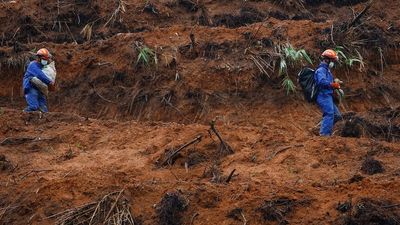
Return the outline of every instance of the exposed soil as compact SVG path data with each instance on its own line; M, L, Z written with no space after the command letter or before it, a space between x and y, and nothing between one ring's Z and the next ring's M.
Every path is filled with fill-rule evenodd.
M400 182L400 84L398 76L400 69L400 1L374 1L369 9L367 1L334 0L330 1L230 1L192 0L60 1L18 0L0 2L0 123L0 224L59 224L63 222L89 224L91 217L96 225L118 218L124 224L321 224L399 224ZM276 47L287 43L306 50L314 61L310 67L317 67L320 51L342 45L349 56L362 55L365 67L338 65L333 74L344 81L343 88L346 94L340 106L345 119L336 124L333 138L322 138L315 135L321 115L317 105L306 103L300 90L289 95L281 88L282 79L278 74ZM50 113L22 113L25 104L21 88L23 72L27 61L33 58L31 52L46 46L55 57L57 69L57 90L48 97ZM146 46L153 50L156 57L150 57L148 64L139 59L139 49ZM289 69L289 76L294 80L300 67ZM262 71L257 63L262 62L266 69ZM366 8L365 15L356 16Z

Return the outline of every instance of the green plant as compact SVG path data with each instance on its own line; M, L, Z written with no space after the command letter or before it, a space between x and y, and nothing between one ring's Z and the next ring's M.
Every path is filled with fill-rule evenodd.
M359 65L359 71L363 71L365 67L365 64L363 58L359 52L360 51L355 50L357 56L350 56L350 57L345 54L345 50L344 47L340 46L337 46L334 50L336 51L339 57L339 64L343 64L350 68L352 68L357 62Z
M282 81L282 86L286 91L287 94L289 94L296 91L296 86L290 77L288 71L289 69L298 67L298 66L302 65L306 62L310 64L313 64L312 60L304 49L297 50L290 44L287 44L283 45L278 45L275 50L275 51L279 56L279 76L284 76L283 80Z
M282 87L286 90L286 94L288 95L292 92L295 92L296 90L296 86L292 80L291 80L289 76L287 76L283 79L282 83Z
M153 63L157 66L158 64L158 59L156 54L155 51L148 47L144 45L139 43L135 43L136 47L138 51L138 55L136 63L136 65L140 64L140 63L147 66Z

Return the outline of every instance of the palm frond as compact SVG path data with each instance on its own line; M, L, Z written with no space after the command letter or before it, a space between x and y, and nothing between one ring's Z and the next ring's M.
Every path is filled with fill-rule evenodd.
M300 49L302 50L299 50L300 55L301 53L302 58L304 58L309 64L313 64L312 60L304 49Z
M287 73L287 64L285 58L281 58L280 60L279 69L279 76L283 76L282 75Z
M296 87L293 81L291 80L289 76L287 76L283 79L282 83L282 87L286 90L286 94L289 95L291 93L297 92L296 91Z
M359 70L361 71L365 68L365 64L362 56L358 50L355 50L357 56L347 56L343 47L339 46L338 46L334 49L340 57L339 58L339 64L345 63L344 64L347 66L351 68L356 63L360 64L359 65Z

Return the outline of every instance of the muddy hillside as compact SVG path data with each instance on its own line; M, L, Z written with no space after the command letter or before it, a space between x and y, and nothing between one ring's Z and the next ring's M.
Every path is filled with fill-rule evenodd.
M400 1L354 0L243 0L52 0L2 0L0 7L0 224L140 224L144 225L285 224L400 225L400 55ZM328 48L336 49L340 59L333 70L334 76L343 81L342 88L345 94L337 101L344 119L335 126L333 138L318 137L321 114L316 104L306 102L297 80L297 73L304 67L317 68L321 51ZM25 101L22 89L22 80L26 66L39 48L47 48L53 56L57 70L56 90L48 95L49 114L24 113Z

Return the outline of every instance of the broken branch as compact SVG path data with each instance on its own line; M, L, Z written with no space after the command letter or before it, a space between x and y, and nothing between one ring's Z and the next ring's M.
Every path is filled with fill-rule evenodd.
M229 183L233 176L236 170L237 169L233 169L229 175L226 180L226 183Z
M224 141L221 136L217 130L215 126L215 120L212 120L210 123L211 131L217 136L220 141L220 151L229 154L233 154L234 152L230 145Z
M194 221L194 219L200 214L196 212L192 217L191 220L190 225L193 225Z
M294 146L287 146L283 147L274 152L268 159L270 160L276 156L278 154L289 149L293 147Z
M173 151L168 155L160 165L162 166L171 165L173 160L180 151L189 146L193 144L199 143L201 140L202 139L202 135L199 135L191 141L183 145L177 149Z

